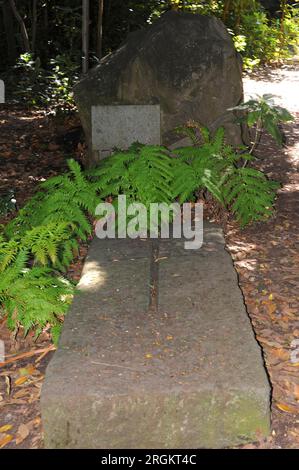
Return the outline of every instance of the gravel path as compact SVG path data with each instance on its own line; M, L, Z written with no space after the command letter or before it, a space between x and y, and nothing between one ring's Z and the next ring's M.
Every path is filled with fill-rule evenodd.
M291 112L299 112L299 67L297 68L285 68L269 71L262 72L257 76L248 76L243 80L245 99L248 99L256 94L262 95L268 93L275 95L277 104L284 106Z

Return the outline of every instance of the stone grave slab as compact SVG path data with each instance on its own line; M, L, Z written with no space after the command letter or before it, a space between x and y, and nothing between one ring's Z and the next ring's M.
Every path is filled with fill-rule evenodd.
M160 105L100 105L92 107L91 111L92 115L92 150L100 152L101 158L109 155L115 147L122 149L127 149L132 143L137 142L152 145L160 145L161 139Z
M159 448L225 448L256 439L256 433L268 435L270 427L270 389L260 350L247 315L231 259L226 251L221 230L212 224L204 223L204 244L200 250L184 250L184 240L93 240L84 268L79 286L80 294L76 296L64 325L59 347L47 369L41 397L42 417L46 448L106 448L110 449ZM154 294L157 298L157 308L152 308L153 282L155 286Z

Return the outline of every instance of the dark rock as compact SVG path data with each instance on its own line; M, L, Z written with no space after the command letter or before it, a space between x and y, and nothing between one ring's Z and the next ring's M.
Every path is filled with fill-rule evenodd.
M199 122L213 129L222 125L226 127L228 140L235 145L242 143L240 126L232 122L226 110L240 103L243 97L243 91L240 60L235 50L230 36L222 22L214 17L172 11L166 13L153 24L142 30L129 35L127 40L118 50L107 56L76 85L74 92L90 151L90 164L96 159L98 155L92 155L91 138L91 106L96 105L131 104L160 104L162 117L162 142L166 145L173 144L178 138L173 129L191 119Z

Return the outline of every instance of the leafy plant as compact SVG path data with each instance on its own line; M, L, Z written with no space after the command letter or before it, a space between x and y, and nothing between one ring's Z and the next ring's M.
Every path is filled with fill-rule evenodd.
M78 65L71 61L69 57L62 55L58 55L50 60L50 64L46 69L42 66L40 58L35 58L33 54L28 52L20 55L15 65L5 77L5 81L8 89L8 93L14 101L23 103L30 107L35 106L40 106L50 108L54 113L65 112L73 109L74 105L72 90L73 85L79 76L79 69Z
M96 204L96 186L85 177L79 165L73 160L69 160L70 173L61 176L52 178L40 186L40 190L20 211L17 217L7 224L0 237L0 270L1 274L0 291L0 302L4 311L8 316L8 326L14 328L19 325L23 326L26 332L31 328L36 328L38 335L48 322L52 326L54 335L57 339L60 322L60 316L66 312L69 296L73 289L69 282L61 277L54 277L50 266L61 271L66 269L78 251L78 238L85 240L91 232L91 225L88 219L88 214L93 214Z
M118 152L103 161L98 168L89 173L92 179L96 179L95 185L99 191L101 199L110 196L115 196L119 194L125 194L130 202L137 201L142 203L147 207L150 203L157 202L171 202L172 196L170 186L173 176L172 167L173 163L166 148L158 146L148 146L139 144L135 144L126 152Z
M109 197L116 201L119 194L125 194L130 202L139 202L148 207L150 203L171 203L177 200L181 203L194 198L198 191L208 192L225 207L230 208L242 225L269 217L273 210L276 184L268 180L263 173L253 169L239 168L237 164L240 160L247 161L253 158L248 154L238 154L225 142L224 129L219 129L212 137L207 129L195 123L184 131L192 138L194 145L177 149L172 152L162 146L148 146L136 143L126 152L117 151L114 155L102 161L97 168L84 172L75 160L68 160L69 172L63 175L51 178L40 185L38 193L19 211L19 215L4 227L0 236L0 304L8 319L8 327L15 328L22 325L26 332L31 328L36 328L37 335L47 324L51 325L53 336L57 339L62 315L66 314L73 288L64 278L55 276L52 270L65 271L77 252L79 239L86 240L92 232L91 218L98 203Z
M31 328L36 328L36 335L40 334L43 328L50 324L54 329L56 338L59 329L61 325L61 320L63 316L67 311L73 294L73 287L68 281L62 278L53 276L52 271L47 268L39 268L35 267L31 269L27 267L28 255L23 249L17 256L14 261L1 270L0 285L0 301L3 310L7 317L7 324L10 329L15 329L23 325L26 334Z
M280 187L279 183L273 181L269 181L262 172L252 168L246 168L233 168L226 172L221 182L221 193L226 206L230 207L238 222L243 226L251 222L264 220L270 217L273 212L273 206L276 195L274 191Z
M262 220L272 215L275 196L275 190L280 185L272 181L269 181L263 173L255 169L239 168L237 164L240 160L246 162L252 160L251 154L237 154L231 146L225 144L224 137L224 130L220 128L212 138L208 136L208 130L203 128L205 144L198 146L184 147L175 151L178 158L174 170L173 188L174 196L179 198L180 204L193 197L194 192L199 190L208 191L219 203L232 211L242 226L254 221ZM196 142L195 128L193 141ZM202 133L202 127L197 127ZM187 133L190 137L190 127Z
M73 160L68 160L70 170L69 174L53 177L40 185L40 190L19 212L18 216L6 225L3 235L10 241L18 242L19 250L23 247L31 251L36 263L43 265L52 264L52 266L62 271L66 269L78 251L78 238L85 241L92 231L91 224L87 215L93 215L98 201L96 194L97 186L85 177L78 163Z
M292 121L293 117L286 109L275 104L274 100L275 96L270 94L265 94L261 96L257 96L257 99L252 99L240 105L229 109L233 111L238 110L246 113L242 119L246 121L247 125L251 128L255 125L255 133L251 148L249 152L251 154L259 143L264 130L268 131L278 144L282 146L283 140L283 135L279 127L280 123Z

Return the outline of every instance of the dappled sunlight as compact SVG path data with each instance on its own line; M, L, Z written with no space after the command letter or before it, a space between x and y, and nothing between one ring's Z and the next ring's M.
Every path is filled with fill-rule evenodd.
M291 183L290 184L286 184L282 186L282 187L279 191L279 193L299 193L299 183L295 184Z
M255 244L249 243L247 243L239 241L238 243L235 243L230 246L231 251L234 252L238 252L241 250L247 252L249 252L257 248Z
M255 79L251 77L245 77L243 81L244 87L244 92L245 100L251 99L249 98L255 95L271 94L276 95L275 100L276 104L286 107L290 112L298 110L297 101L299 82L299 70L282 70L280 69L276 71L272 71L271 75L264 81L259 78Z
M247 270L252 272L255 271L257 264L257 260L255 259L245 259L247 260L235 261L235 265L239 267L239 268L243 268Z
M83 273L80 281L77 286L80 291L95 291L104 286L106 282L107 276L106 271L100 266L98 262L94 261L86 261Z

